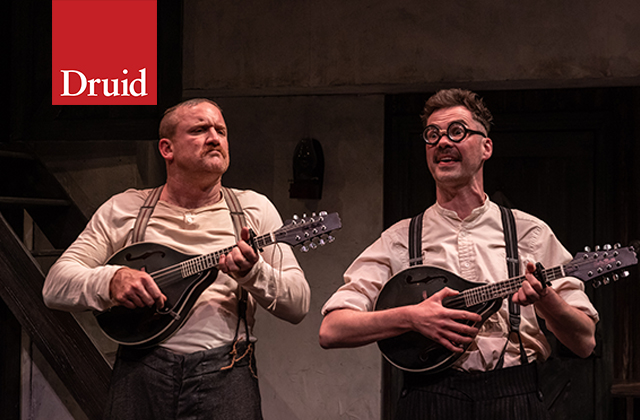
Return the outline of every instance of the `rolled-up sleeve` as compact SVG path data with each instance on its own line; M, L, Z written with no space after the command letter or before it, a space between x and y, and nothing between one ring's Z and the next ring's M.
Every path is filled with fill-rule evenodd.
M334 293L323 306L321 314L325 315L332 310L341 309L352 309L362 311L372 311L379 292L392 276L408 266L408 254L406 244L408 221L404 220L382 233L381 237L362 252L346 271L344 275L345 284Z

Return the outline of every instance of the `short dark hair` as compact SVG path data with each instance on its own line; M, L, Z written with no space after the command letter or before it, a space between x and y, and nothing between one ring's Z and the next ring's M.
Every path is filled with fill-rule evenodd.
M185 107L192 107L202 103L208 103L218 108L222 113L222 108L215 102L206 98L192 98L167 109L164 113L159 128L159 137L171 139L175 134L176 129L178 122L175 112L179 109Z
M434 112L440 109L458 106L463 106L470 111L474 119L484 127L487 135L494 117L486 106L482 98L477 94L468 90L456 88L452 88L439 91L428 99L425 104L421 118L424 126L426 127L429 116Z

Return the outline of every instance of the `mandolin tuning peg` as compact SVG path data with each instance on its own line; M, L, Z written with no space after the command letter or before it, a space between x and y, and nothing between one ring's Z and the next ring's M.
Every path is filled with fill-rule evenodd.
M609 244L605 244L603 247L604 250L607 251L611 250L612 248L613 247Z
M301 252L305 252L303 253L309 252L309 248L305 245L304 244L301 248Z
M315 249L319 246L314 242L310 242L309 246L311 250L312 249Z
M601 249L599 245L597 245L595 247L595 251L597 252L601 250L599 249Z
M602 285L602 282L598 279L597 279L592 282L593 287L597 289L598 288Z
M604 285L608 285L611 281L608 277L604 277L603 279L603 283Z
M614 282L619 280L620 276L616 273L614 273L612 277Z
M626 270L621 273L621 277L624 277L625 278L629 276L630 275L629 271Z
M332 243L335 239L336 238L331 235L328 235L327 237L327 241L328 243Z
M327 242L322 238L321 237L318 241L318 243L321 247L322 246L326 245Z
M620 249L622 247L620 243L616 243L615 245L614 243L614 249Z
M318 214L322 217L324 217L328 215L329 214L325 211L322 211Z
M591 248L589 246L585 246L584 249L585 252L591 252Z

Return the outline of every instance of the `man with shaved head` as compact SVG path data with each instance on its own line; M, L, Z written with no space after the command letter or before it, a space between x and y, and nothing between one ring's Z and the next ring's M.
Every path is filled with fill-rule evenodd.
M277 244L266 246L260 255L250 244L250 228L258 234L265 234L281 228L282 221L273 204L264 196L250 190L227 189L222 187L222 178L229 166L228 130L220 106L207 99L190 99L167 110L160 124L159 150L166 163L167 178L164 187L146 190L130 189L111 198L97 210L84 231L49 271L43 292L46 304L52 308L71 311L90 310L105 312L115 307L164 309L167 297L147 271L107 263L113 254L143 237L144 241L165 245L187 255L203 255L230 248L228 254L219 256L217 278L199 295L179 330L152 347L120 345L114 369L105 419L115 420L172 419L261 419L260 397L255 363L253 327L256 307L260 305L273 315L292 323L299 323L308 312L310 297L309 286L289 246ZM234 224L239 212L243 214L247 225L237 230ZM234 200L242 208L234 210ZM140 223L143 214L148 216Z

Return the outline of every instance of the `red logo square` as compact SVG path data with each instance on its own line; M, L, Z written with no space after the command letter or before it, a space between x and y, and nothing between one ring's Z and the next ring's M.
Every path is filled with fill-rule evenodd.
M157 0L52 0L52 105L157 105Z

